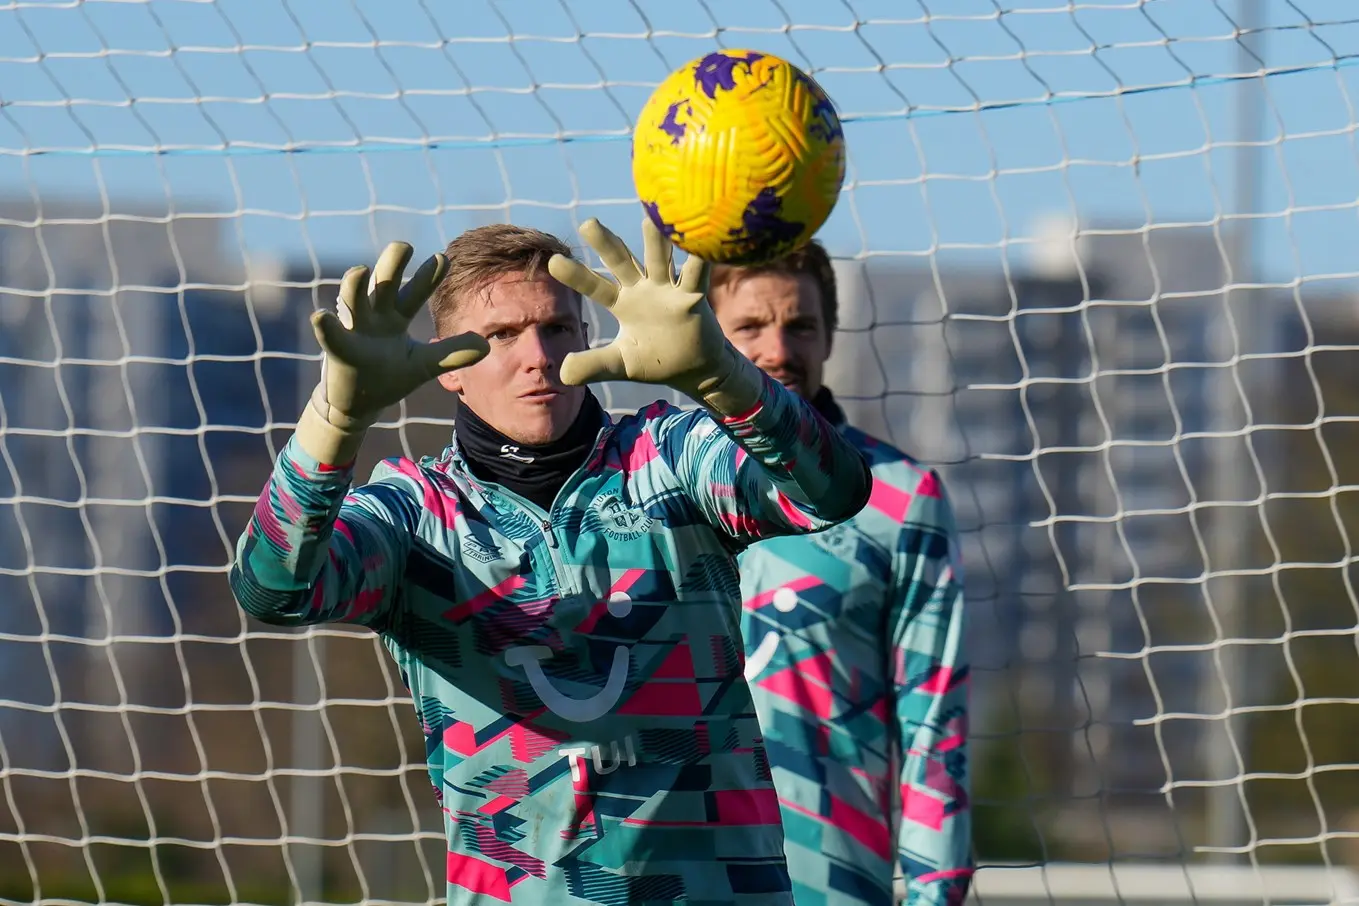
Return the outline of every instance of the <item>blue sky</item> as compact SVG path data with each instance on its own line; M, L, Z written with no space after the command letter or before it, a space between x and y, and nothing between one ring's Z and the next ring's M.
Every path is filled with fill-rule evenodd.
M0 195L109 198L156 208L233 214L225 254L363 261L389 239L403 238L431 251L468 226L504 218L571 234L575 223L596 215L630 238L640 221L629 174L627 132L650 89L674 67L716 46L752 47L784 55L815 73L846 119L851 181L822 236L838 255L891 254L996 267L1005 255L1022 268L1027 238L1047 213L1130 226L1208 221L1234 211L1237 44L1232 35L1237 0L1161 0L1078 3L988 0L746 0L720 3L695 0L155 0L145 2L20 0L0 3ZM1266 81L1257 246L1262 277L1281 282L1359 273L1359 151L1354 134L1359 84L1359 19L1352 0L1267 0L1262 54L1273 75Z

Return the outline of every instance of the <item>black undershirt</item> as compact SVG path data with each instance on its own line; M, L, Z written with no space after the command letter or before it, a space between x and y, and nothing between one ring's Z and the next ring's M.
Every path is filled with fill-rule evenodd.
M517 443L491 426L465 404L459 406L454 430L459 449L473 474L485 481L496 483L548 510L569 477L582 466L592 449L605 419L605 412L595 396L587 389L578 416L564 435L555 441L540 445L529 445ZM838 427L846 423L845 415L828 388L822 386L812 398L811 405L832 425Z
M829 389L823 385L810 401L814 409L820 414L833 426L838 428L846 424L846 416Z
M548 510L568 478L583 465L594 445L605 420L605 413L595 396L587 389L578 416L562 437L546 444L532 445L517 443L491 426L465 404L460 404L455 422L454 432L459 449L474 475L485 481L496 483Z

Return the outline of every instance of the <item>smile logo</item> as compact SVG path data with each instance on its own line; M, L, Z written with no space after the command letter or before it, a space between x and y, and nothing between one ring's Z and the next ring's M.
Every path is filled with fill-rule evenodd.
M609 713L617 704L625 688L630 660L630 649L621 645L615 649L608 677L602 689L594 695L584 699L573 698L555 688L539 663L552 657L553 651L546 646L535 645L506 649L504 657L510 667L522 667L532 688L549 711L566 720L582 723L595 720ZM621 619L629 614L632 608L631 598L624 592L614 592L607 602L607 610L613 617Z
M761 674L767 667L778 648L781 640L778 631L770 630L757 647L747 658L744 673L745 680L751 681ZM789 613L797 607L799 602L797 592L786 586L777 590L772 597L771 603L779 613Z

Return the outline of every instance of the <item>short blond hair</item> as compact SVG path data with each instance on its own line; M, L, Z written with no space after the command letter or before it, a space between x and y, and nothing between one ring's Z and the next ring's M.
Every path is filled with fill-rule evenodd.
M436 332L442 337L465 297L483 288L497 278L510 274L522 274L525 279L534 280L546 272L547 263L555 254L574 259L572 249L562 239L540 230L507 224L491 224L468 230L451 241L443 252L449 264L446 275L431 295L429 305Z

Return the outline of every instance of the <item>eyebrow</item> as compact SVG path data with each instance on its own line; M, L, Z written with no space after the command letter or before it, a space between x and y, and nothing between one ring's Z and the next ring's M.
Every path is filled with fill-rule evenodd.
M578 318L569 314L562 314L538 320L530 318L511 320L494 320L484 325L482 329L489 332L506 329L522 329L533 323L556 326L570 324L574 321L579 322Z

